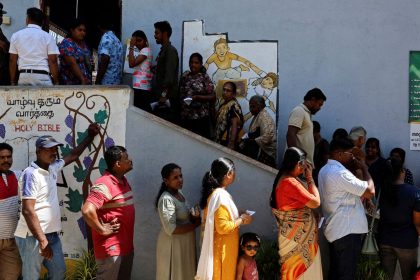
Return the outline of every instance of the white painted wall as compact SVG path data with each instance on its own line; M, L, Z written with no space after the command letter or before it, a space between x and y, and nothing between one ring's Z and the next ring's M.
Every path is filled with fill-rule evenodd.
M181 53L182 21L202 18L205 23L205 32L210 33L228 32L230 40L249 40L272 39L279 41L279 119L278 136L279 154L283 151L288 114L294 106L300 103L308 90L316 86L324 91L328 99L324 107L314 118L321 123L323 135L329 140L335 128L343 127L349 130L352 126L362 125L368 130L368 137L379 137L385 156L394 146L400 146L407 151L407 165L414 173L416 182L420 184L420 153L409 151L408 96L408 64L409 50L420 50L420 18L418 14L420 2L415 0L370 0L339 1L329 0L312 1L308 0L275 0L261 1L241 0L223 1L219 0L207 1L188 0L180 1L145 0L140 2L132 0L123 0L123 38L128 38L135 29L141 29L145 31L152 45L155 57L159 49L153 38L153 23L160 20L168 20L173 26L172 42Z
M276 174L275 170L243 156L167 122L131 106L127 113L127 124L126 137L128 153L133 158L134 168L127 176L133 188L136 211L135 236L135 255L132 279L150 280L155 279L155 252L157 237L161 226L158 215L154 206L154 201L162 181L160 173L162 167L167 163L174 162L181 166L184 177L184 194L192 205L199 202L201 195L201 180L205 173L210 167L213 160L222 156L228 157L234 161L236 169L236 180L228 189L239 209L245 209L257 211L252 225L241 227L241 231L253 231L266 238L274 238L276 225L268 203L273 182Z
M31 7L39 7L39 0L2 0L3 8L8 13L4 16L10 17L11 21L11 25L2 25L1 27L6 37L10 40L12 34L20 29L24 28L26 25L26 10Z

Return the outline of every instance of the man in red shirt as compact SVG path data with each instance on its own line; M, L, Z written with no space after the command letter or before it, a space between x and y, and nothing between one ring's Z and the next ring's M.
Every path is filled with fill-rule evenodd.
M10 169L13 163L13 149L8 143L0 143L0 173L2 178L0 180L0 260L0 279L17 279L21 272L21 268L22 264L18 249L14 238L14 234L17 224L19 215L18 212L19 207L18 200L18 176L12 171Z
M131 279L131 274L134 250L133 241L135 213L132 190L127 180L124 175L132 169L132 161L128 155L126 149L120 146L111 146L105 153L104 157L107 164L108 168L104 175L98 179L91 188L89 195L82 208L82 213L85 220L92 229L92 235L94 246L94 252L98 267L97 274L97 280Z

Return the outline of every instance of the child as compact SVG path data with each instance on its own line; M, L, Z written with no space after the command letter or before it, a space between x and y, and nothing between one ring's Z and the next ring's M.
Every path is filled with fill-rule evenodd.
M254 258L260 246L260 239L257 234L253 233L244 233L240 239L240 255L237 266L236 276L236 280L258 280L258 272L256 262Z
M214 53L209 57L204 65L207 70L210 64L215 63L217 70L213 73L212 78L215 85L217 85L219 80L240 79L242 71L249 71L250 67L259 77L263 71L256 66L247 59L240 56L236 54L231 52L226 39L222 38L216 40L214 44ZM231 62L235 60L240 62L239 66L233 67Z

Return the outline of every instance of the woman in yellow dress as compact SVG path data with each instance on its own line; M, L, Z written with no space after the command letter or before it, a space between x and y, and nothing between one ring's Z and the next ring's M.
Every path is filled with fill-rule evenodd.
M206 173L203 179L202 197L200 203L201 208L204 209L203 214L204 233L201 251L196 277L197 280L235 280L236 268L238 255L239 233L239 225L248 224L252 222L251 216L245 213L240 214L231 196L225 189L234 182L235 176L235 168L233 162L227 158L220 158L213 161L210 171Z

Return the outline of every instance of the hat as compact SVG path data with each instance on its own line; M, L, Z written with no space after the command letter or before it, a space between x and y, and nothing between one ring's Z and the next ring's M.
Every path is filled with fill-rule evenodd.
M3 10L3 5L4 4L0 3L0 12L1 10L0 14L7 14L7 12Z
M57 146L63 146L63 144L56 141L53 137L48 135L45 135L38 138L35 144L36 148L49 148Z

